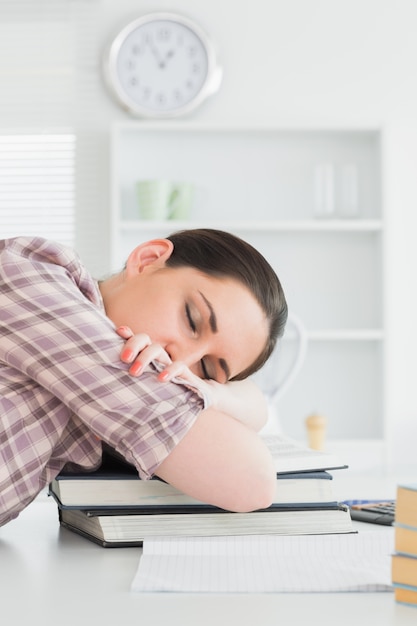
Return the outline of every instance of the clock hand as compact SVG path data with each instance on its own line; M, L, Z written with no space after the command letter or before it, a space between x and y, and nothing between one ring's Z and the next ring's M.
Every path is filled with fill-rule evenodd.
M166 66L169 59L173 57L175 53L174 50L170 49L165 55L165 57L163 60L159 60L158 63L159 67L163 70Z
M158 66L162 69L166 68L167 61L169 58L173 56L173 52L169 51L167 55L165 55L165 59L161 59L159 52L156 48L152 48L152 51L157 61Z
M153 55L157 62L157 63L160 67L164 66L164 62L161 60L160 55L158 50L152 43L152 41L148 40L147 41L147 42Z

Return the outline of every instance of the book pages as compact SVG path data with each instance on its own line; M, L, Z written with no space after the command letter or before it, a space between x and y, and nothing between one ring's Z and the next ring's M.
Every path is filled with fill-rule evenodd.
M131 589L137 592L235 593L298 592L392 591L390 567L394 536L392 528L347 535L269 536L256 536L149 538L144 541L143 552Z

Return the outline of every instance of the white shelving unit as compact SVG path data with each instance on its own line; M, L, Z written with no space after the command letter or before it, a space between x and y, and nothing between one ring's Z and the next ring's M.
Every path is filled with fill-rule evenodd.
M309 340L307 358L297 379L279 403L279 418L284 432L298 439L305 439L304 418L314 410L328 417L328 440L333 441L354 441L383 458L385 433L383 390L384 354L383 276L384 268L384 223L382 210L380 160L381 135L378 128L226 128L178 122L127 122L114 125L111 138L112 234L111 271L120 269L129 253L139 242L184 228L205 226L224 229L241 236L257 247L275 268L283 284L290 308L305 324ZM135 185L137 181L157 178L192 182L196 189L194 206L189 221L139 221ZM332 191L331 205L332 213L328 218L316 217L318 198ZM345 198L355 201L356 217L346 217ZM333 175L320 185L318 173L323 167ZM346 171L350 188L346 190Z

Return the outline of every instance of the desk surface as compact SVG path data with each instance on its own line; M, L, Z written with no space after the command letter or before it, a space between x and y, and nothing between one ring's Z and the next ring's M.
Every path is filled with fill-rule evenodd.
M295 626L318 622L323 626L332 625L343 626L368 623L382 625L414 626L417 622L417 609L396 604L391 593L277 594L137 594L130 592L130 585L138 566L141 550L136 548L105 549L59 527L55 503L47 495L42 495L15 520L0 529L0 602L2 618L9 618L8 623L21 624L41 620L42 626L75 626L107 626L119 623L158 626L208 626L218 625L243 626L289 624ZM334 477L340 499L371 497L394 497L396 481L369 477L351 477L344 471ZM356 524L360 533L375 530L376 525Z

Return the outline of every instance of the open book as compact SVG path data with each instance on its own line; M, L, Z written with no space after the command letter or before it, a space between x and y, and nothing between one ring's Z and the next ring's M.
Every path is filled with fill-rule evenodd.
M293 536L195 537L166 537L145 539L138 569L132 584L132 591L149 592L245 593L290 592L391 591L391 555L393 548L393 528L382 530L352 534Z
M305 446L286 436L285 435L262 435L262 438L270 450L275 462L275 467L277 472L300 472L305 471L339 469L346 468L348 465L343 462L337 456L330 453L314 450Z

